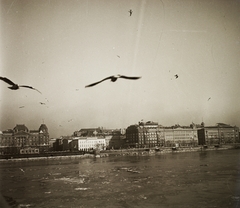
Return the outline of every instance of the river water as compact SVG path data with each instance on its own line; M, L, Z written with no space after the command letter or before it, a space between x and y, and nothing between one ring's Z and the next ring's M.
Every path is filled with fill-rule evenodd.
M102 158L91 158L75 159L71 158L65 159L55 159L31 161L0 162L0 186L2 195L10 197L20 204L21 207L42 207L46 208L51 207L83 208L102 207L116 208L149 207L182 207L186 208L211 207L233 208L240 207L240 150L222 150L220 151L207 151L201 152L173 153L153 155L137 156L113 156Z

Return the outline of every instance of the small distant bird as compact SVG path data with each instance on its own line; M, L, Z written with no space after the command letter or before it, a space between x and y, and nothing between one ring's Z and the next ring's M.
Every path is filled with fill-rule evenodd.
M111 76L106 78L102 80L91 84L84 87L91 87L96 85L104 81L109 79L113 82L114 82L119 78L129 79L134 80L142 78L140 77L130 77L121 75L117 75L115 76Z
M118 58L121 58L119 57L121 56L117 55Z
M22 168L18 168L23 172L25 172Z
M207 99L209 100L208 101L212 98L211 97Z
M41 102L39 103L42 105L47 105L45 103Z
M0 77L0 81L1 80L5 82L10 85L12 86L8 87L9 89L13 90L17 90L21 87L23 87L38 91L40 94L41 92L40 91L30 86L22 85L20 85L16 84L7 78L5 77Z
M129 10L130 16L131 16L133 12L131 9Z
M24 108L26 106L21 106L18 108Z
M178 74L174 75L177 80L178 76L179 75L176 75Z

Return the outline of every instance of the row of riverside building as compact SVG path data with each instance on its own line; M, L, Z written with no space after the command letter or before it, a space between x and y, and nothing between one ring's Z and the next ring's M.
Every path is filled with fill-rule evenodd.
M218 123L213 126L205 126L204 123L198 124L193 123L189 126L184 126L176 125L168 127L160 125L156 122L148 121L128 126L125 130L118 129L88 128L83 129L74 132L72 136L63 136L57 139L50 140L48 129L45 124L41 124L38 130L30 130L23 124L18 124L12 129L4 131L0 131L0 154L37 154L52 151L88 151L96 149L102 150L109 149L134 148L145 148L186 146L193 147L201 145L208 145L206 146L240 143L239 136L239 128L235 126L231 126L223 123Z
M159 147L191 146L206 145L211 145L228 144L239 143L239 128L235 126L231 126L223 123L218 123L214 126L204 126L204 122L199 125L193 123L189 126L182 126L178 125L167 127L162 126L155 122L148 121L147 123L139 122L138 124L129 126L126 130L126 142L130 147L139 148L147 147L149 148L158 146Z
M100 128L85 128L78 131L75 131L72 136L64 136L56 140L53 144L53 150L58 151L88 151L96 149L101 150L117 148L117 149L125 147L124 146L124 142L126 141L125 136L123 130L115 129L105 129L98 127Z

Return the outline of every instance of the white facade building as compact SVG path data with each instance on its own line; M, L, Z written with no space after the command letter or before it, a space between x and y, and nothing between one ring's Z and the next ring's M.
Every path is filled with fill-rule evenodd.
M85 151L95 149L104 150L106 147L106 142L105 138L89 137L74 137L72 141L72 146L71 144L72 150L74 150Z

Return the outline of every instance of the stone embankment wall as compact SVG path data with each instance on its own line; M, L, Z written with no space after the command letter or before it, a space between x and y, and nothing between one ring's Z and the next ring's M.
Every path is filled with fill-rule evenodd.
M43 157L39 157L25 158L21 158L5 159L0 159L0 162L15 161L29 161L46 160L55 160L70 159L68 158L73 159L88 158L92 158L96 156L92 154L85 154L83 155L79 155L63 156L55 156Z
M233 149L240 148L240 144L239 146L234 145L226 145L224 146L218 147L214 146L210 146L206 148L201 146L202 147L188 147L170 148L165 148L165 147L158 150L152 149L137 149L137 148L118 150L112 150L104 151L100 153L100 157L113 156L138 156L151 155L155 155L167 153L177 153L186 152L201 151L205 151L220 150Z
M45 160L58 160L71 159L92 158L96 157L98 158L102 157L117 156L144 156L153 155L151 156L167 153L179 153L183 152L204 151L210 151L214 150L216 151L230 149L236 149L240 148L240 144L236 145L226 145L218 147L214 146L204 147L188 147L170 148L166 148L164 147L160 149L154 150L156 149L140 149L134 148L130 149L114 150L106 150L99 153L93 154L75 155L55 156L39 157L19 158L0 159L0 162L17 161L24 161Z

